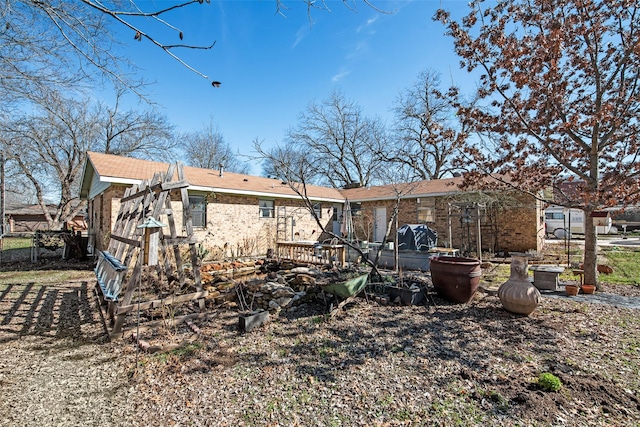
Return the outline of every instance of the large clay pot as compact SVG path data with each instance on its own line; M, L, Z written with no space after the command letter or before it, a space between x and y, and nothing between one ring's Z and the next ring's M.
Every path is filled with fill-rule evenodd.
M465 303L470 301L473 297L479 284L481 274L480 261L474 258L442 256L432 258L430 264L431 276L434 287L439 294L446 299L452 302L459 303Z
M528 315L532 313L539 304L541 297L540 293L536 287L529 281L528 274L528 263L526 258L522 257L512 257L510 278L498 288L498 296L505 309L513 313Z

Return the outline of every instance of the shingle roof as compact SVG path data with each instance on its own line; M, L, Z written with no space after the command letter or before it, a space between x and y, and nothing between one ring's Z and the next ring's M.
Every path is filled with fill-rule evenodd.
M5 214L10 215L44 215L42 208L39 204L13 203L8 203L5 207ZM55 215L57 211L57 206L53 204L47 204L47 209L51 215ZM77 206L77 203L72 203L74 208Z
M420 181L411 183L376 186L347 189L335 189L321 186L307 185L306 189L308 196L312 199L341 202L346 198L352 201L366 201L395 199L397 194L402 198L424 197L451 194L462 191L458 187L463 181L463 177ZM221 176L218 170L207 169L184 166L185 176L191 187L209 191L234 194L250 194L277 197L298 197L289 185L276 179L226 172ZM88 152L85 167L85 180L89 179L86 174L86 168L90 165L103 182L128 183L150 178L157 172L166 172L170 164L107 154L92 152ZM90 184L84 181L83 187Z
M408 198L432 196L456 193L460 191L459 186L463 179L462 177L455 177L455 178L432 180L427 180L409 183L357 188L341 190L342 195L351 201L360 201L383 200L395 199L399 194L401 198Z
M253 194L277 197L298 197L289 185L278 180L256 176L225 172L220 176L221 171L184 166L185 177L191 187L201 187L205 190L238 194ZM152 178L154 173L167 171L169 164L165 163L106 154L93 152L88 152L85 168L90 164L100 177L101 181L119 183L130 183L132 179L137 181ZM306 189L308 196L312 199L335 201L345 200L339 190L325 187L307 185Z

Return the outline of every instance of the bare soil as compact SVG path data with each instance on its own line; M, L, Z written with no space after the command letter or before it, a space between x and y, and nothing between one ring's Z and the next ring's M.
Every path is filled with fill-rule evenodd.
M503 425L640 426L640 310L546 296L533 314L527 317L507 313L494 293L478 292L469 304L450 304L431 292L422 306L383 305L360 297L331 318L322 302L309 302L297 310L270 317L272 321L246 334L238 333L238 312L220 307L211 310L207 318L196 321L200 334L183 325L155 328L145 336L155 343L183 342L188 343L171 353L142 354L131 341L108 342L92 290L95 283L89 270L85 279L53 284L21 283L0 286L0 426L35 425L47 426L166 425L240 426ZM558 392L545 391L536 382L542 372L554 373L563 383ZM605 285L605 292L640 298L639 286Z

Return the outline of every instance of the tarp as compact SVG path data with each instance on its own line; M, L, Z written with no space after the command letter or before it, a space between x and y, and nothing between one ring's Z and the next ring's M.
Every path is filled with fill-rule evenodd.
M398 250L427 251L437 245L437 232L423 224L406 224L398 229Z

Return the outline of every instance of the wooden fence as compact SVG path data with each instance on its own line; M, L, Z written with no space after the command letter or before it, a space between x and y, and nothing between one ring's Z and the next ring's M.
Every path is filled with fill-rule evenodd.
M276 242L276 250L278 258L288 260L295 262L325 265L337 265L344 266L346 261L345 258L345 249L343 245L327 244L323 244L316 242L294 242L286 241L286 242Z

